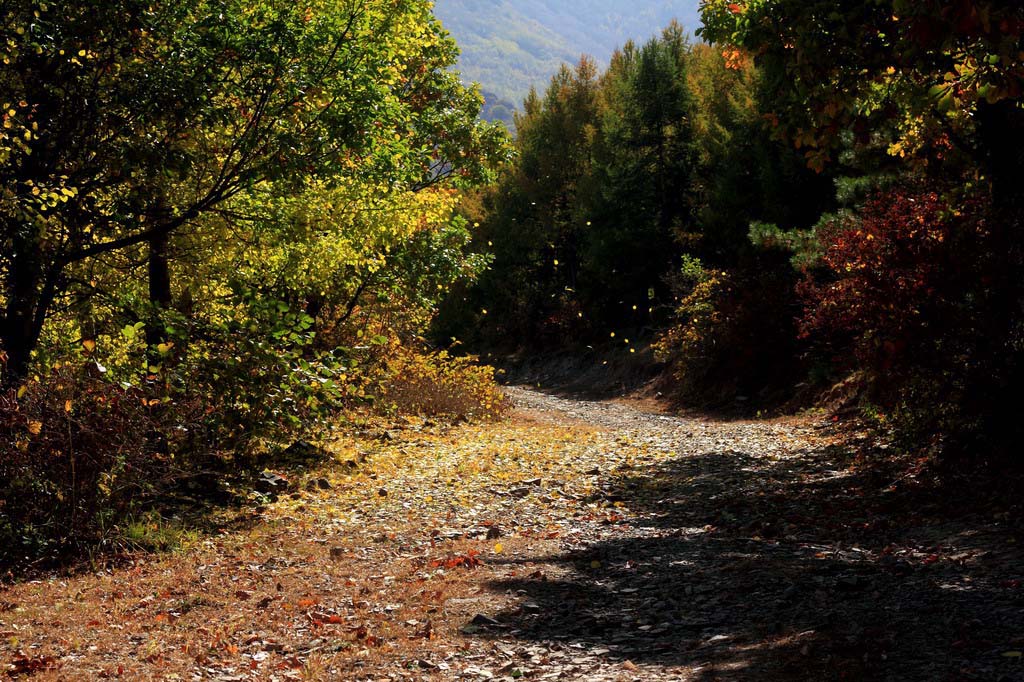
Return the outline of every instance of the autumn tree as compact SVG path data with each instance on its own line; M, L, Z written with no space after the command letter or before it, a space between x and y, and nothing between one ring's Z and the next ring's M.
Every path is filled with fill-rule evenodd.
M4 126L0 140L4 252L0 258L3 292L0 339L7 354L6 382L23 376L51 310L69 289L74 267L125 250L147 248L150 302L159 307L169 304L171 243L233 200L269 183L301 189L311 183L331 183L352 173L393 186L424 189L452 176L469 176L482 172L487 151L501 144L498 130L476 123L480 96L463 88L447 68L455 61L455 46L431 15L429 4L418 0L360 2L248 3L172 0L156 3L122 0L97 7L19 0L4 5L1 80L4 84Z
M801 247L807 272L805 330L809 338L833 350L843 368L865 372L871 397L915 442L945 443L943 450L976 460L1015 449L1021 435L1011 411L1024 369L1021 361L1024 246L1022 227L1024 153L1016 142L1024 130L1022 105L1024 9L1017 3L965 0L957 2L791 2L787 0L715 1L704 4L705 36L722 44L727 54L751 56L765 74L776 133L803 151L811 167L843 166L851 176L838 187L847 198L844 212L824 218ZM882 183L876 173L882 168L889 175Z
M939 160L951 147L971 156L990 180L997 205L1020 208L1024 193L1018 180L1024 170L1024 151L1008 141L1018 139L1024 129L1024 113L1020 106L1024 83L1024 62L1021 58L1024 11L1018 4L985 0L964 0L956 2L889 0L885 2L804 2L793 0L752 0L748 2L710 1L703 6L704 37L733 51L741 50L752 55L766 76L779 131L798 146L805 148L809 163L820 168L842 144L842 133L852 129L860 139L880 134L888 135L898 151L912 150Z

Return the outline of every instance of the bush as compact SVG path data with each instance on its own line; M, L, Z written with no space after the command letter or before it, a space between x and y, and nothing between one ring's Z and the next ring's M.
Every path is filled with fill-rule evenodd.
M675 321L653 345L657 359L669 365L676 383L671 389L678 397L710 404L725 404L743 397L751 407L775 401L787 392L799 370L795 340L793 283L783 267L772 267L727 271L705 269L696 259L687 259L675 287L684 295L675 312Z
M959 296L950 289L963 285L962 269L973 267L966 253L955 243L973 232L981 238L977 204L968 204L964 211L954 211L936 192L892 191L873 197L860 213L847 213L819 230L818 238L822 245L821 271L809 270L799 288L806 307L801 323L801 335L830 343L841 362L851 349L858 364L874 371L876 378L914 366L920 353L928 348L935 332L944 328L940 315L954 312Z
M476 357L452 357L445 351L434 353L423 353L399 347L386 363L378 392L381 406L402 413L476 420L498 419L510 407L510 403L496 383L494 368L476 364Z
M138 388L115 385L104 379L94 363L85 368L58 367L46 376L0 395L0 562L14 561L20 556L60 551L101 540L106 530L129 515L151 495L172 480L176 468L175 453L178 440L187 435L188 420L180 406L167 403Z
M1019 289L1019 274L1012 251L998 245L988 200L980 197L944 196L938 190L919 187L884 192L870 199L860 213L839 218L820 233L823 256L819 270L807 274L799 289L807 307L801 322L801 333L827 352L841 370L866 369L870 401L880 407L906 435L926 442L944 438L970 448L973 456L1012 446L1020 437L1019 421L1010 406L1021 375L1021 310L1013 292Z
M264 447L289 443L297 437L309 438L309 431L330 429L340 408L360 393L348 378L356 373L353 352L316 350L313 318L280 302L249 298L227 319L214 322L195 320L176 324L174 328L178 338L150 378L159 381L168 395L185 400L200 399L206 407L201 429L193 431L192 450L235 454L234 464L253 464L244 459Z

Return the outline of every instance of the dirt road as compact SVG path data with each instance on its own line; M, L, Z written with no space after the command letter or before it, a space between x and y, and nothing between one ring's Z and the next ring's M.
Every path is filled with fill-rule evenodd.
M117 567L14 584L0 591L0 662L9 674L41 679L281 680L310 679L402 680L1024 680L1024 565L1016 520L1000 512L958 510L901 469L860 465L853 457L873 445L855 434L838 438L829 425L809 418L761 422L730 422L647 413L628 404L572 400L515 388L516 414L507 423L448 427L417 419L335 444L336 462L316 471L286 474L298 483L295 492L245 513L217 534L199 538L170 556L136 556Z

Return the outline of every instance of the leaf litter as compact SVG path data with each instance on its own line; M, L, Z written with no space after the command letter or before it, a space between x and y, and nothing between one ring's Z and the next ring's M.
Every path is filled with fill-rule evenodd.
M9 676L35 679L285 680L516 679L647 680L780 679L1021 679L1020 650L1024 643L1019 532L1010 515L950 511L914 489L879 485L877 470L857 468L846 436L811 419L726 423L646 413L628 405L560 398L511 388L518 410L507 423L451 426L412 419L334 445L335 463L313 473L298 491L253 511L252 523L211 536L175 555L138 555L127 565L71 577L58 575L2 587L0 668Z

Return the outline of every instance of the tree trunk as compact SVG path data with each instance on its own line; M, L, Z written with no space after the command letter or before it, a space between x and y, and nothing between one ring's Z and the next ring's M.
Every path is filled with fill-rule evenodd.
M0 343L7 356L6 369L3 374L2 383L5 388L17 384L27 376L30 366L31 356L39 339L43 316L39 312L48 308L51 301L43 300L46 295L43 285L43 272L37 245L30 240L16 240L12 252L9 271L5 283L7 303L1 323Z
M1024 204L1024 147L1020 144L1024 136L1024 113L1014 101L1007 100L994 104L981 101L977 112L978 130L986 170L991 182L994 207L1001 217L1015 222L1019 221Z
M1014 101L1004 101L996 104L980 103L977 114L978 132L985 172L990 182L993 212L988 225L991 236L990 259L984 268L991 281L987 298L978 304L984 307L981 335L987 344L980 352L982 377L970 384L966 402L982 417L982 432L990 447L1005 454L1014 454L1018 449L1022 428L1017 414L1015 397L1024 378L1024 363L1017 349L1024 310L1024 180L1024 147L1020 142L1024 137L1024 113Z
M161 234L152 238L149 242L148 268L149 298L151 306L150 318L146 325L146 340L152 354L155 347L167 341L167 334L162 314L172 306L172 296L168 249L169 245L169 235Z

